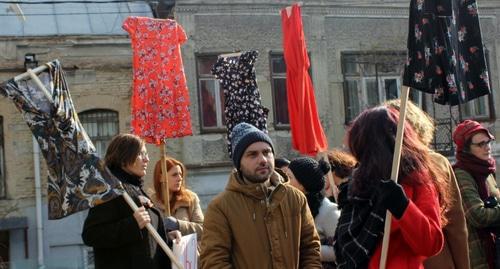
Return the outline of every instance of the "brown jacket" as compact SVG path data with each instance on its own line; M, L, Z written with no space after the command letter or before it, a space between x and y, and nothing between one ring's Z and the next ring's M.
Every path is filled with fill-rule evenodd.
M448 221L447 225L443 228L443 232L445 240L443 250L435 256L431 257L424 262L424 267L427 269L469 269L468 239L468 235L463 207L462 206L462 200L456 177L448 160L440 154L432 151L431 154L432 161L438 165L447 175L446 179L449 181L449 185L450 195L452 199L450 207L446 214Z
M283 184L288 180L275 171L271 177L271 183L275 187L266 200L265 189L259 184L246 184L242 182L237 171L233 170L231 174L225 191L221 193L210 203L206 212L200 253L201 268L209 269L226 268L272 269L315 268L321 268L320 255L320 241L314 225L314 221L308 207L306 198L301 192L288 184Z

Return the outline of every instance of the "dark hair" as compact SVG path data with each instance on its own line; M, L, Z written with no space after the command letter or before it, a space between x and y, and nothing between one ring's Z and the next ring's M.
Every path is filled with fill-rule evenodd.
M334 149L328 152L328 159L331 166L331 170L337 176L341 178L345 178L351 175L353 169L357 166L357 162L355 158L350 154L346 152L336 149Z
M309 208L314 219L314 217L316 217L319 212L319 208L320 208L325 196L324 195L323 190L315 192L306 190L306 191L305 195L308 203ZM322 171L323 175L326 175L330 170L330 166L329 163L322 159L318 160L319 165L319 169ZM321 179L325 182L325 176Z
M290 164L290 160L286 159L288 158L281 157L280 158L276 158L275 161L275 167L277 168L281 168L289 165Z
M321 204L324 199L324 195L323 192L307 192L309 193L305 193L305 194L309 208L314 219L316 217L319 212L319 208L321 207Z
M389 179L391 175L392 162L397 128L397 124L399 117L399 112L392 108L380 107L376 107L364 111L355 119L348 133L349 139L349 147L353 155L359 162L359 167L353 172L353 193L365 197L371 194L381 179ZM435 164L430 160L429 150L420 140L418 136L408 123L405 122L403 142L401 150L401 158L398 177L398 181L409 185L430 183L434 185L439 197L442 213L446 210L449 203L449 192L443 171ZM406 177L412 172L416 172L429 176L411 177ZM446 221L444 214L440 214L445 225Z
M471 151L472 139L472 135L470 138L465 141L463 148L463 152L470 153Z
M114 168L120 168L134 163L137 158L140 154L142 149L145 144L144 140L137 136L132 134L117 134L111 141L107 149L105 156L105 163L107 167Z
M174 193L169 197L170 207L171 212L172 212L177 201L191 201L191 197L185 186L186 182L187 174L185 166L179 161L170 157L166 157L166 164L167 172L174 167L178 165L180 167L182 174L182 184L180 190ZM153 175L153 183L157 199L159 201L163 204L162 196L163 194L163 190L161 187L162 174L161 165L162 158L156 162Z

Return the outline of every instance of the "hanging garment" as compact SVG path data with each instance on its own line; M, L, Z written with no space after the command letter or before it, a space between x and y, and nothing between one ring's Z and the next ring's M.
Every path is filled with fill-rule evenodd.
M181 55L180 44L184 43L187 39L183 29L176 21L168 19L156 19L144 17L128 17L124 22L122 27L130 34L133 52L133 92L131 102L132 111L131 118L131 124L132 132L145 139L147 143L161 144L165 138L171 138L192 135L190 112L189 108L190 102Z
M48 205L49 219L58 219L110 200L122 193L118 179L112 175L99 158L91 141L80 123L71 99L62 68L57 60L48 64L49 73L43 73L39 75L42 82L51 93L51 100L48 99L33 81L27 80L16 82L12 79L0 85L0 94L4 95L13 101L18 110L22 113L25 120L38 143L41 151L46 161L48 170Z
M286 64L286 81L288 105L288 110L292 135L292 144L294 148L303 154L314 156L319 152L325 151L328 147L328 143L319 118L315 99L314 88L308 71L310 66L303 29L300 7L295 3L291 8L290 16L285 8L281 12L283 36L283 40L284 56Z
M258 55L258 51L247 51L238 56L226 58L220 56L212 68L212 73L219 81L223 89L225 101L225 118L227 130L227 139L229 156L231 157L231 135L233 127L242 121L253 125L267 134L267 118L269 110L261 105L261 96L256 81L254 64Z
M489 77L485 59L476 1L443 0L433 1L412 0L410 6L409 30L408 39L408 56L404 74L404 85L426 92L434 94L434 102L441 104L456 105L490 93Z

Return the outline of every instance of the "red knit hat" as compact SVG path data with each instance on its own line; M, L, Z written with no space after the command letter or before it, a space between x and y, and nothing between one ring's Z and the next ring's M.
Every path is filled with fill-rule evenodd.
M479 123L475 121L471 120L466 120L459 124L458 124L453 134L453 140L456 145L457 152L461 152L466 142L476 133L482 131L487 134L490 139L494 139L494 137L489 131L489 130L484 127Z

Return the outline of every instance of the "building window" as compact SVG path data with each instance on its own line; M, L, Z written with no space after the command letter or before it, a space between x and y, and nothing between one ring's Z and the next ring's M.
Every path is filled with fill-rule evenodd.
M6 196L6 180L5 169L4 148L4 140L3 123L3 119L0 115L0 198L5 198Z
M405 52L374 52L372 53L342 53L342 67L344 78L344 87L345 121L347 125L352 120L363 110L378 105L384 101L399 98L400 94L402 80L400 75L404 69ZM418 91L412 90L409 97L417 105L422 106L422 93Z
M202 131L221 131L225 129L224 104L224 95L223 90L218 80L212 75L211 70L212 66L217 62L217 55L201 55L197 57L197 78L199 97L200 111L201 127Z
M4 231L0 231L0 269L8 269L9 267L9 255L10 249L9 245L10 241L9 232L8 230L2 230Z
M273 97L273 101L274 119L275 127L289 127L289 123L288 104L287 100L286 77L286 66L283 54L281 53L273 53L270 55L271 69L271 82Z
M108 145L110 141L114 136L118 134L119 128L118 113L111 110L99 109L97 110L92 110L86 111L79 113L79 119L94 145L96 147L97 153L99 156L103 157Z

